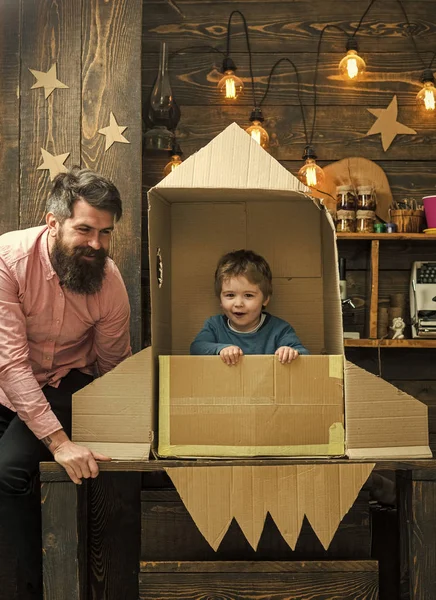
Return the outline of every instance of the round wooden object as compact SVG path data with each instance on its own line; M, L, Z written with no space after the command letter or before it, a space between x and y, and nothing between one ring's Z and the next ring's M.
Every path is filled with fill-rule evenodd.
M357 190L358 186L371 186L375 189L377 201L376 215L385 222L389 222L389 207L392 202L392 195L389 183L386 174L380 166L371 160L361 157L352 157L340 160L323 167L325 175L325 181L316 193L313 189L311 192L314 196L322 199L327 208L334 209L336 206L336 187L340 185L348 185L353 187Z

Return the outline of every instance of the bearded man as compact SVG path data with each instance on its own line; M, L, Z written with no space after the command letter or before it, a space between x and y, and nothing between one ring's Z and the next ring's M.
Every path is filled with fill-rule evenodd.
M46 225L0 235L0 536L7 539L17 572L20 599L41 598L41 546L39 490L36 484L40 461L54 459L65 468L71 480L77 484L98 474L97 461L109 458L71 442L71 406L72 394L92 381L94 376L106 373L131 354L129 331L130 308L126 289L118 269L108 255L114 225L122 216L122 206L119 192L113 183L92 171L77 168L57 176L47 203Z

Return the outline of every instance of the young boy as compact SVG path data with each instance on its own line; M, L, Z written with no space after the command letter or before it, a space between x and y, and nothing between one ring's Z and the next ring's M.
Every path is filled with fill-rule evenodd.
M301 354L309 354L308 350L301 343L294 330L287 322L263 311L269 302L272 292L272 274L268 264L264 258L249 250L238 250L222 256L218 263L215 275L215 292L220 301L224 314L213 316L207 320L191 345L190 350L191 355L219 355L228 366L237 364L242 354L276 354L281 363L289 363Z

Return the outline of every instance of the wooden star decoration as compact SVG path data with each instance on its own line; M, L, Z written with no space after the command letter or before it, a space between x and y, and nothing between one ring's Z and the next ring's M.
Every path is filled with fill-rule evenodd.
M57 66L55 62L47 72L43 72L35 70L28 68L37 80L37 82L33 85L31 89L39 88L44 87L45 99L47 99L54 90L58 88L64 89L69 87L57 79Z
M367 136L379 133L381 134L383 150L386 151L393 141L397 134L416 134L416 131L402 124L397 121L398 109L397 96L395 95L389 105L386 109L376 109L368 108L367 110L375 116L378 117L366 135Z
M101 134L106 136L105 153L115 142L126 143L130 143L122 134L128 126L119 126L113 113L111 111L110 116L110 125L97 131Z
M42 158L43 156L43 163L36 170L49 170L50 174L50 180L53 181L56 176L60 173L64 173L69 170L63 164L71 153L67 153L55 156L50 153L41 147Z

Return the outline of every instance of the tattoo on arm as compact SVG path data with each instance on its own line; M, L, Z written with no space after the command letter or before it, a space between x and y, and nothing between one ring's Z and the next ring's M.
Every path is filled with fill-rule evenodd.
M50 436L47 436L41 440L45 445L48 449L51 444L53 440L52 439Z

